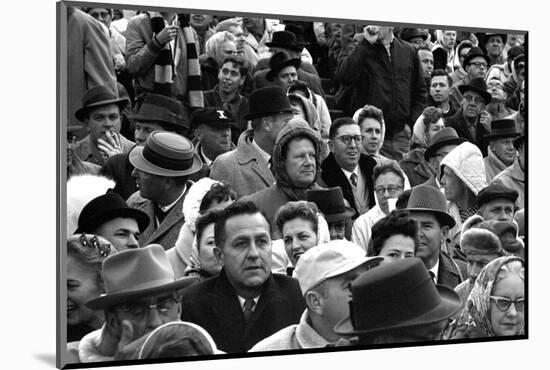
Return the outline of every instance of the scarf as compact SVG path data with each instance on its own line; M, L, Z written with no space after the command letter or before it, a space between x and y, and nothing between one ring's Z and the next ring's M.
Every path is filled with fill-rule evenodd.
M190 15L188 14L178 14L178 18L179 24L183 32L183 38L186 46L187 66L187 90L190 107L204 107L204 100L201 82L201 75L196 42L195 37L195 33L189 23Z
M174 82L175 70L174 66L175 66L170 42L163 45L155 61L154 71L154 92L166 96L172 96L172 86ZM153 33L153 38L165 28L165 22L163 17L157 12L152 12L150 16L151 26Z

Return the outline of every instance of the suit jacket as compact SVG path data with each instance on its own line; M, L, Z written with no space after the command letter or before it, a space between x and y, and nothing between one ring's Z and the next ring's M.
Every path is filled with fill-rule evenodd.
M200 325L211 335L220 350L230 353L242 353L247 351L256 343L283 328L293 324L297 324L305 307L305 303L297 280L281 274L271 274L266 283L248 324L245 325L243 313L236 292L230 283L223 269L218 276L194 285L183 290L183 299L182 320Z
M237 144L237 149L220 155L216 159L212 165L210 171L210 177L215 180L221 181L225 181L230 184L232 188L237 194L237 199L247 195L252 194L267 188L275 183L275 179L267 163L253 145L252 147L253 130L249 129L242 133Z
M438 272L437 283L447 286L452 289L453 289L459 284L467 278L467 267L465 262L463 261L451 258L447 253L441 251L439 255L439 265Z
M172 248L177 240L180 230L183 225L185 220L182 207L185 198L193 182L188 181L185 193L175 205L170 210L158 227L156 227L154 205L152 201L141 197L138 191L128 198L127 202L130 207L138 209L146 213L149 217L151 221L146 229L141 234L139 238L139 245L143 247L153 243L161 244L165 250Z
M476 125L476 138L474 139L471 134L469 130L466 122L463 116L463 111L461 108L456 114L448 118L446 122L446 127L452 127L457 131L458 136L466 139L477 146L482 153L483 157L487 156L487 144L488 144L484 138L484 136L490 134L490 128L486 128L478 122Z
M319 185L326 187L341 187L344 197L350 205L353 208L357 211L357 207L351 185L346 176L342 171L340 167L337 163L333 153L330 153L328 157L322 162L321 167L322 171L321 176L322 181ZM360 154L359 165L360 170L366 183L366 191L368 198L368 204L370 209L375 205L374 192L374 188L372 176L373 170L377 164L376 160L369 156L364 154ZM360 216L357 212L355 216L356 217Z

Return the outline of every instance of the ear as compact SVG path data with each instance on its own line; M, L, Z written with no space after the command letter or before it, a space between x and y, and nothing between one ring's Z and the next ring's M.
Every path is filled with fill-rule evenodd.
M329 139L328 141L328 145L330 152L333 152L333 149L334 143L332 139Z
M448 236L449 232L449 226L446 225L441 227L441 241L442 243L445 242Z
M324 310L323 309L323 303L324 301L322 296L319 292L313 291L309 291L304 295L305 301L309 311L316 313L318 315L322 315Z
M213 248L213 252L216 259L220 265L224 266L224 258L222 250L218 247L217 246Z
M265 131L269 132L273 131L272 130L271 120L270 117L262 117L261 120L261 124L265 127Z
M121 323L113 312L106 310L104 312L106 329L116 336L120 336L122 329Z

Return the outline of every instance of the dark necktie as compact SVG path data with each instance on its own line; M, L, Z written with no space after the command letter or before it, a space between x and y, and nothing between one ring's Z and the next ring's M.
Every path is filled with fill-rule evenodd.
M255 304L254 300L252 299L246 299L243 305L244 310L243 311L245 322L246 323L248 323L252 314L252 310Z
M350 181L353 186L353 187L357 187L357 183L358 179L357 178L357 174L353 173L352 173L350 177Z
M160 206L156 205L155 208L155 215L157 219L159 224L161 224L166 216L168 212L165 212L161 210Z
M433 284L437 284L437 283L435 275L432 271L429 271L430 276L432 280L435 283Z

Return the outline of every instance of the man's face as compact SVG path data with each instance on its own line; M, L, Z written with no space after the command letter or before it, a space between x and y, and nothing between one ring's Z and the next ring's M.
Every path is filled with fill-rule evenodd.
M260 212L253 214L243 214L232 217L226 221L224 230L225 234L224 246L219 247L217 246L214 251L217 257L223 264L225 272L231 284L237 291L242 290L250 290L259 289L269 277L271 272L271 254L272 248L268 222Z
M443 175L441 178L441 184L444 188L446 197L449 201L455 202L459 200L464 192L465 185L459 177L446 165L443 170Z
M444 30L443 33L442 42L444 47L448 49L451 49L455 47L456 41L456 31L450 30Z
M314 182L316 174L316 153L314 145L309 138L298 138L292 140L287 144L288 148L285 160L285 168L288 176L295 187L304 188L310 185Z
M214 160L219 155L229 151L231 144L231 126L220 124L216 126L201 124L198 128L198 136L204 151L209 153L213 157L209 160Z
M300 218L295 218L295 219L288 221L283 225L282 236L284 243L286 253L293 265L295 266L301 255L311 248L316 246L318 240L311 221Z
M380 147L382 139L381 123L375 119L371 118L366 118L361 122L360 129L361 134L363 138L362 144L365 151L369 154L375 154Z
M218 76L221 91L227 94L235 93L245 82L245 77L242 76L238 67L238 66L231 62L225 62L219 71Z
M490 144L490 148L493 153L507 166L511 166L515 159L517 154L516 150L513 145L514 138L500 138L491 140Z
M501 37L502 36L495 35L490 37L489 37L486 43L486 48L488 55L495 57L497 57L501 55L503 51L504 45L503 41Z
M498 198L490 201L484 204L480 207L479 214L486 220L507 221L512 222L514 215L514 203L510 200L506 198Z
M67 278L66 282L67 286L67 324L72 325L87 324L98 318L97 312L86 307L85 303L91 299L98 297L104 291L97 285L99 272L85 266L81 263L71 256L67 256Z
M133 330L133 340L137 339L166 323L180 320L181 310L181 299L176 297L172 294L163 293L162 295L156 295L135 301L129 302L119 306L112 308L116 316L117 320L120 326L123 320L128 320L132 326ZM150 306L157 306L153 308Z
M160 123L154 122L145 122L135 121L135 132L134 130L135 141L137 145L144 145L146 140L153 131L160 130L164 130Z
M404 184L402 179L396 174L393 172L389 171L385 173L380 175L376 179L374 183L374 188L376 197L379 205L384 214L388 214L390 212L389 208L388 199L393 198L397 198L403 191Z
M469 280L471 284L473 284L484 266L488 264L492 260L496 258L497 256L478 255L466 254L467 264L467 271Z
M294 114L291 112L280 113L272 116L267 117L269 122L270 134L271 139L275 142L279 133L284 126L293 118L294 118Z
M482 57L481 56L477 56L473 58L472 58L467 66L465 66L465 69L470 79L477 78L484 78L487 71L488 67L487 61Z
M93 143L96 143L99 138L107 140L106 133L108 131L114 131L119 132L121 127L119 106L115 104L110 104L96 108L90 111L86 120L85 118L84 124L87 128Z
M506 92L505 94L503 83L498 79L491 79L487 84L487 92L491 93L492 100L500 102L504 101L506 98Z
M146 199L156 201L164 198L165 194L164 195L166 179L165 177L150 174L142 171L136 168L132 172L132 176L136 179L137 187L140 192L140 196Z
M134 218L126 218L118 217L101 224L93 233L102 236L106 239L119 251L125 250L131 248L139 248L138 239L140 234L137 222Z
M430 90L430 94L434 101L439 104L449 101L450 87L446 76L435 76L431 78Z
M436 171L439 172L439 166L444 157L454 149L457 145L445 145L437 150L434 155L435 156L431 157L429 161Z
M295 81L298 79L297 72L296 68L293 66L287 66L280 71L274 81L286 91L288 88L291 82Z
M109 28L112 20L111 15L108 9L104 8L93 8L87 13L91 16L97 20L103 23Z
M359 125L351 124L349 125L344 125L339 128L334 138L329 140L329 147L331 152L333 153L337 163L340 167L348 171L352 171L358 166L360 155L360 150L359 145L361 145L362 137ZM348 144L344 142L351 138ZM356 136L360 141L355 140Z
M434 214L430 212L419 212L415 211L411 213L410 217L418 223L418 244L416 256L422 259L425 263L435 258L439 253L441 245L445 239L448 231L448 226L441 226L438 220Z
M463 110L463 115L467 118L473 119L478 117L486 106L485 102L482 96L478 93L470 90L471 91L465 91L462 98L461 106Z
M427 50L420 50L419 49L418 54L424 77L425 77L429 78L434 69L434 60L432 52Z
M345 239L346 225L346 220L336 222L332 222L328 224L329 228L330 241L331 240L341 240Z
M201 29L205 29L211 24L212 20L212 16L210 15L202 14L204 15L198 14L191 14L190 17L189 23L193 28L203 30Z

